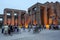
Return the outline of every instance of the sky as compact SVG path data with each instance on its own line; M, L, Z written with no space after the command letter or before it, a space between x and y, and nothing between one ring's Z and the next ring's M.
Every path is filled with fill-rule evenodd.
M36 3L38 2L43 3L48 2L46 1L51 2L56 2L56 1L60 2L60 0L0 0L0 14L3 14L4 11L2 11L6 8L9 8L21 10L26 10L27 11L29 7L30 7Z

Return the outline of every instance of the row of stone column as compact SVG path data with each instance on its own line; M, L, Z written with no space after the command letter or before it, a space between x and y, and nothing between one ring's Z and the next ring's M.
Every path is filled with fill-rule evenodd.
M2 24L7 25L7 21L8 23L7 18L8 20L7 15L7 11L5 9L4 14L4 23ZM10 24L13 25L14 25L14 11L12 9L11 12L12 10L11 15L11 16L10 20L11 18L10 22L11 20ZM18 17L17 22L19 26L21 23L21 19L20 15L21 17L21 12L16 13L18 14Z
M50 7L50 15L52 18L52 23L50 24L57 24L57 19L56 16L57 18L55 11L56 10L51 2Z
M30 12L31 12L30 16L31 14L31 24L33 24L33 21L36 20L37 22L37 24L41 24L42 20L40 19L42 19L40 10L42 9L40 9L41 7L37 5L36 7L36 11L34 13L31 7ZM43 10L45 11L43 11L44 15L43 14L44 17L44 24L48 25L47 24L47 9L46 6ZM36 17L35 18L35 16L36 16Z

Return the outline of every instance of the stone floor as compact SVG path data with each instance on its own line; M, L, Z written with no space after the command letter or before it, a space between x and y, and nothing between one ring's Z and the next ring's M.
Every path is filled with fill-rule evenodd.
M14 32L16 33L12 33L12 35L5 35L1 33L1 30L0 33L0 40L60 40L60 30L49 30L45 29L43 30L39 33L33 33L32 29L31 32L28 32L27 28L24 32L21 28L21 32L18 33Z

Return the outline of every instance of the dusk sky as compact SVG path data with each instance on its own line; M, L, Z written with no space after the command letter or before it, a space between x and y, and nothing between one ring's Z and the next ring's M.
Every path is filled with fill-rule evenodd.
M56 1L60 2L60 0L0 0L0 14L2 14L4 9L7 8L17 9L22 10L26 10L26 12L28 8L38 2L43 3L48 2L46 1L51 2L56 2Z

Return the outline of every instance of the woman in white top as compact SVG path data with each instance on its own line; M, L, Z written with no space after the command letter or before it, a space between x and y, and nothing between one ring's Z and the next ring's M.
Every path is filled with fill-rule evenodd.
M5 34L8 33L8 25L5 25L4 28L4 32Z

